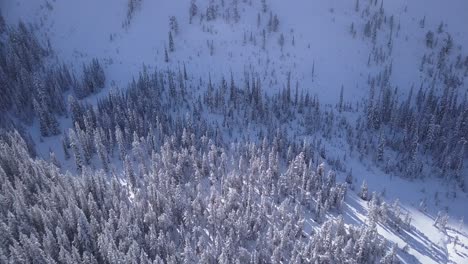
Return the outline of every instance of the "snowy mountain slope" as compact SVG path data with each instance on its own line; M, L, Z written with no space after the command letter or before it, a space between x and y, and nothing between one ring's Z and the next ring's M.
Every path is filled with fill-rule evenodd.
M361 175L368 182L370 190L385 193L384 197L389 204L398 200L404 212L410 213L411 221L411 230L398 231L384 224L379 225L378 230L384 237L397 244L402 248L408 245L408 252L412 257L402 260L406 263L418 262L423 263L464 263L466 259L466 249L465 244L467 231L466 226L462 219L466 219L466 195L455 199L446 197L434 199L434 197L439 195L441 183L437 180L431 180L410 182L386 175L381 172L355 166L353 170L354 175ZM344 214L346 222L360 224L366 221L368 205L356 196L350 195L348 209ZM448 231L442 231L434 226L434 221L437 216L437 211L444 207L449 209L450 221ZM423 210L419 207L422 200L426 200L427 208ZM459 241L456 246L454 241L457 236Z
M185 62L193 74L204 76L208 73L228 75L231 71L241 73L253 66L253 71L266 74L264 82L272 89L278 89L285 85L287 72L292 71L294 81L299 81L301 87L320 94L321 98L332 104L337 100L341 86L346 86L345 98L350 101L366 95L368 89L362 85L373 68L366 67L370 47L364 43L359 35L353 39L348 32L352 22L359 29L361 25L359 13L355 12L355 1L297 1L293 4L286 4L282 1L270 1L268 6L280 19L280 31L284 33L285 41L284 52L280 52L278 42L279 34L268 34L266 51L261 50L261 30L268 22L268 13L261 13L261 26L257 27L257 16L260 10L260 2L251 3L253 7L240 1L240 11L242 18L240 24L209 23L213 33L204 32L197 18L190 26L188 14L189 1L144 1L127 29L121 27L126 15L126 1L82 1L74 3L63 1L50 2L51 9L46 7L46 1L17 1L5 2L3 9L8 11L5 17L10 23L21 19L41 25L41 32L49 37L59 57L80 69L82 63L97 56L107 63L109 79L123 86L136 74L143 64L162 67L164 60L164 47L168 41L168 18L173 15L177 18L181 33L175 37L176 53L171 55L171 63L167 66L176 67ZM396 69L393 77L396 85L405 90L418 83L414 78L421 75L417 70L422 55L421 51L426 30L419 28L419 20L426 18L426 28L435 28L443 21L454 36L457 44L464 48L468 40L465 34L463 12L467 8L465 1L454 1L447 5L438 1L422 2L391 1L384 4L385 11L394 16L401 26L401 31L395 42L395 53L391 58ZM256 38L256 47L250 42L243 44L244 33L249 37L252 32ZM207 41L213 41L215 47L214 56L208 56ZM315 61L315 78L312 82L312 69ZM292 47L293 36L296 43Z
M188 13L189 1L155 1L143 0L141 7L137 9L128 27L122 27L127 12L126 1L49 1L50 9L43 1L4 1L1 7L4 15L9 23L15 23L19 18L38 25L38 32L49 38L57 56L72 65L79 71L84 63L95 57L104 62L108 82L106 89L90 101L105 95L112 86L125 87L140 70L144 63L151 69L179 68L186 64L191 77L218 80L223 76L229 78L231 72L240 83L245 71L257 73L262 79L263 89L269 92L278 91L286 86L288 72L292 72L292 81L320 98L321 102L333 105L337 103L342 85L346 102L358 103L367 96L369 90L367 82L369 74L377 74L382 71L383 65L367 65L371 44L359 31L354 39L349 31L352 22L361 32L365 23L355 8L355 1L268 1L269 9L279 16L281 30L268 34L265 50L262 49L261 30L267 25L268 13L261 13L261 2L252 3L253 7L239 0L241 18L239 23L214 22L201 24L196 17L192 24L188 24ZM399 199L404 209L409 212L413 220L411 231L401 234L384 226L379 226L379 232L391 241L398 243L399 247L409 246L409 256L399 252L403 262L442 263L465 263L468 254L467 225L458 225L458 220L468 215L465 203L468 196L438 179L430 179L409 181L383 173L370 162L362 162L355 156L350 158L348 168L352 168L357 192L362 180L366 180L371 191L381 192L385 190L385 200L389 202ZM393 54L385 61L393 64L392 84L400 88L405 95L413 84L417 86L427 76L420 72L419 67L424 52L425 34L429 28L435 31L441 21L447 24L446 30L453 35L456 49L465 56L468 42L464 12L468 7L467 2L459 0L448 3L440 1L386 1L384 5L386 14L393 14L400 25L400 31L394 41ZM347 208L344 213L346 222L358 224L366 222L367 216L366 212L367 204L351 193L347 200ZM180 31L174 38L176 52L170 53L169 64L164 61L164 47L168 48L169 18L172 14L177 17ZM433 226L437 212L448 208L450 227L444 232ZM58 136L37 143L45 155L49 148L60 149L60 140ZM330 140L327 150L337 156L347 153L340 140ZM419 202L426 199L427 213L419 212ZM71 121L67 119L60 122L63 128L72 127ZM281 32L284 36L284 47L282 52L279 43ZM425 17L425 29L420 28L419 21ZM261 14L260 27L257 26L257 13ZM459 236L459 244L454 246L453 239ZM385 37L379 34L379 42L385 43ZM212 40L214 46L212 55L209 47ZM249 39L252 31L256 41Z

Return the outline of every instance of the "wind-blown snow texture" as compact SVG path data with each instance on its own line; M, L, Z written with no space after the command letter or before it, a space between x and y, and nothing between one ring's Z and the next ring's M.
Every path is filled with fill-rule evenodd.
M392 99L394 109L405 112L404 103L410 95L411 106L417 108L418 89L422 91L427 99L431 87L441 103L447 97L453 111L439 119L436 114L444 111L443 104L434 111L434 127L444 125L443 120L457 119L466 132L467 115L462 107L467 91L468 56L467 0L444 1L430 0L347 1L343 0L293 1L267 0L265 13L260 0L219 1L197 0L198 13L190 19L189 10L192 1L154 0L130 1L135 3L135 9L129 14L129 0L34 1L28 0L1 1L0 7L7 24L13 26L21 20L32 25L35 33L46 47L49 40L53 55L49 55L47 65L62 61L81 81L84 66L97 57L105 73L104 89L99 87L79 102L95 108L97 117L108 109L118 109L110 101L118 97L116 90L132 89L131 81L141 81L141 71L148 71L152 82L160 77L167 86L175 79L178 97L183 98L181 83L185 83L186 97L180 101L165 98L171 96L171 91L161 91L161 105L150 109L173 111L164 116L174 122L160 135L183 135L178 129L196 119L207 120L208 132L225 122L227 113L231 108L235 127L221 128L223 140L214 143L224 146L227 152L237 153L229 145L246 139L261 145L263 132L267 134L271 125L287 131L289 142L307 141L317 149L311 165L326 163L327 168L336 170L338 182L349 181L347 194L341 209L327 211L323 219L317 220L317 211L304 207L304 233L311 236L324 220L342 215L346 226L370 225L373 214L381 215L382 203L393 204L397 199L399 204L388 209L398 216L391 220L376 221L378 233L390 242L386 248L390 251L392 243L397 243L398 260L404 263L468 263L468 227L462 220L468 217L466 184L468 177L466 135L459 135L456 142L445 143L457 147L444 156L460 155L461 166L456 158L438 163L438 159L433 157L436 147L428 146L426 131L416 131L415 154L406 156L399 146L415 141L406 131L414 129L403 121L385 120L384 110L373 110L369 105L384 103L385 85L391 95L397 87L399 92ZM74 119L73 109L68 116L56 110L61 136L51 130L47 137L41 136L41 107L33 106L39 117L26 125L41 158L50 159L49 151L54 152L63 172L78 174L76 153L82 153L82 165L105 170L112 174L128 176L128 162L138 164L134 143L139 137L148 137L148 132L139 132L135 141L132 132L121 131L132 158L124 157L114 123L112 127L95 120L98 132L91 134L90 154L73 144L84 145L80 130L87 131L85 116ZM233 81L239 89L243 89L247 73L249 85L258 88L265 108L272 112L286 109L293 112L270 120L272 124L264 124L261 119L248 124L241 120L250 118L251 111L213 105L209 94L211 80L218 87L224 77L229 87ZM279 103L288 89L293 98L296 87L299 92L308 92L312 101L321 101L310 108L320 108L319 120L332 126L318 125L311 130L306 115L295 105L290 107ZM100 137L113 138L117 147L102 154L97 142ZM216 19L209 20L207 9L212 2L218 9ZM362 200L361 185L364 181L368 186L370 198ZM285 148L283 169L287 170L292 160ZM372 132L359 133L368 118ZM176 17L178 31L170 27L170 16ZM71 157L66 157L61 144L65 141ZM413 158L415 163L397 167L404 160ZM435 43L428 41L428 30L435 34ZM63 94L78 97L75 88ZM160 121L150 120L148 124L156 129ZM276 16L279 22L277 29L270 23ZM198 108L199 99L204 109L192 115ZM380 142L386 149L379 158ZM446 56L438 52L449 46ZM372 191L381 198L370 199ZM449 216L447 225L442 224L445 215ZM174 43L173 52L169 38L169 31ZM378 83L371 97L373 82ZM292 157L301 151L294 148ZM189 75L181 81L183 71ZM440 132L437 137L450 137ZM136 171L144 170L135 164ZM321 204L315 196L311 200ZM404 223L393 224L400 219ZM165 141L160 138L161 148ZM73 123L78 120L78 129Z

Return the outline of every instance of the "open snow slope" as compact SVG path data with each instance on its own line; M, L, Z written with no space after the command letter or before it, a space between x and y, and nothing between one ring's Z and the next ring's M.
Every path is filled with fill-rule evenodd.
M259 8L253 8L246 4L240 4L241 19L239 24L220 22L203 29L198 18L189 24L188 8L190 1L143 1L132 20L129 28L121 28L126 16L126 0L43 1L14 0L2 2L2 8L8 21L14 23L20 19L38 24L41 32L49 38L59 57L80 69L82 63L96 56L107 63L107 75L120 86L125 86L144 64L155 67L177 67L186 62L192 74L205 76L211 74L229 76L230 71L241 74L251 67L265 78L263 82L270 89L281 89L286 81L287 72L292 71L294 81L299 81L300 87L317 93L324 102L333 103L337 100L341 86L345 86L345 99L356 100L367 94L368 89L364 84L373 67L367 67L369 47L359 34L352 39L349 29L352 23L361 32L360 13L355 12L355 1L313 1L299 0L288 2L278 0L268 1L269 7L280 18L280 30L284 35L285 41L283 53L278 44L279 34L267 34L266 49L262 51L260 29L267 23L268 13L261 13ZM434 29L443 21L453 35L456 43L464 48L468 42L465 13L468 8L467 1L455 0L448 3L444 1L388 1L384 3L385 11L401 24L401 31L395 42L395 51L392 60L396 70L393 76L395 84L404 90L416 83L420 74L417 69L423 54L422 46L427 29ZM170 65L164 64L164 47L168 43L169 16L176 16L181 31L175 38L176 53L171 55ZM215 53L211 56L206 41L213 41ZM426 17L426 29L420 28L418 21ZM260 11L261 28L257 27L257 15ZM255 38L256 46L249 40L251 32ZM252 6L260 6L260 1L253 1ZM243 43L244 33L247 37L247 44ZM315 79L311 76L314 67Z
M138 72L144 64L151 68L177 68L186 65L190 73L196 76L228 77L233 71L235 78L242 78L244 71L257 73L262 77L263 89L268 90L277 90L284 87L288 72L292 73L293 82L317 95L323 103L336 104L343 85L345 101L358 102L367 95L369 89L367 83L368 75L379 72L380 66L368 66L370 43L362 38L362 30L364 25L360 13L355 12L355 1L337 0L269 0L269 9L279 16L280 24L279 33L267 34L265 48L262 48L261 30L267 23L269 14L260 11L260 1L251 1L254 8L240 1L240 23L215 22L205 27L196 17L191 25L188 14L189 0L143 0L141 8L137 9L129 27L121 27L127 15L127 0L82 0L78 1L10 0L0 2L1 11L9 23L15 23L20 19L37 25L38 32L49 39L58 57L78 70L94 57L99 58L105 65L108 86L125 87ZM399 199L402 207L411 214L413 229L409 232L401 233L383 226L378 227L380 233L401 247L408 245L408 255L400 254L402 262L441 263L468 263L468 227L459 219L468 218L467 196L437 179L410 182L384 173L352 157L352 166L357 186L365 179L372 191L385 192L385 198L390 202ZM396 23L400 25L400 31L394 41L392 83L405 92L413 85L418 86L424 77L418 68L424 52L425 35L428 29L435 30L442 21L454 39L456 49L462 54L468 54L468 20L466 14L468 10L468 0L443 1L439 0L390 0L384 2L385 13L394 16ZM367 205L352 192L349 196L345 218L348 223L365 223ZM164 61L164 49L168 46L169 16L176 16L180 31L174 38L176 52L170 54L170 63ZM433 225L437 211L448 209L450 227L444 233ZM57 138L50 138L39 144L43 154L60 142ZM427 212L419 210L420 200L426 200ZM354 38L350 32L352 22L359 32ZM284 35L284 48L279 45L280 32ZM336 148L337 156L342 150L336 144L331 144L330 149ZM71 125L69 120L63 120L61 126L65 128ZM419 21L425 17L425 27L421 29ZM260 12L260 26L256 18ZM212 40L213 50L209 47Z

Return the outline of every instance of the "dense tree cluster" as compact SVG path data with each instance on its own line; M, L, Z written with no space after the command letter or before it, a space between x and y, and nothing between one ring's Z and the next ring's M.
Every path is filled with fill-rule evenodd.
M342 218L326 220L317 231L305 231L305 213L309 210L318 217L324 207L338 207L344 196L342 187L335 183L333 171L326 176L321 165L315 171L302 153L293 158L285 172L281 172L278 156L273 145L236 144L229 153L213 144L211 140L203 139L199 146L192 145L193 136L179 139L171 138L165 141L158 152L153 151L150 159L139 159L139 155L147 151L147 146L135 142L126 157L124 178L113 177L83 169L81 176L62 175L53 164L29 158L24 142L18 134L10 133L2 136L0 147L0 183L1 188L0 227L2 232L0 259L5 263L116 263L120 262L137 263L220 263L341 262L345 260L366 263L395 258L393 250L386 253L386 242L377 234L375 226L345 227Z
M2 96L0 96L0 127L7 128L15 117L27 124L31 124L36 116L39 120L40 132L43 137L60 134L59 126L56 115L67 115L67 107L62 94L72 88L78 98L83 98L103 87L105 82L105 76L102 68L98 60L94 59L90 65L84 67L83 82L79 82L66 65L58 63L59 66L52 65L51 46L45 48L31 30L24 23L20 22L17 27L7 27L0 35L0 92ZM19 127L16 123L13 127Z
M73 125L62 137L62 153L51 153L51 162L34 159L32 141L17 127L20 132L0 131L0 262L11 263L219 263L398 263L395 244L389 251L386 241L377 234L376 223L383 223L398 231L410 226L411 218L396 202L390 206L370 191L365 180L358 195L369 204L368 224L345 226L340 214L348 186L354 184L351 170L346 167L346 156L332 156L321 141L342 138L349 143L350 155L371 156L373 161L389 172L413 178L424 176L427 170L432 169L464 186L462 172L466 170L468 123L468 99L458 100L463 79L468 73L468 60L457 54L451 35L443 33L443 24L434 34L431 30L424 36L427 52L420 69L428 75L415 96L413 89L403 101L391 81L393 67L390 58L394 41L399 31L392 17L387 17L380 1L369 1L368 5L356 1L355 10L365 18L363 36L374 43L367 64L382 67L376 76L369 75L369 97L355 108L346 101L343 86L336 107L322 105L318 98L299 88L299 80L294 87L291 72L285 74L283 90L265 94L261 75L251 69L240 76L222 77L218 80L191 75L187 68L150 71L145 67L126 89L111 91L94 105L86 103L83 98L101 91L106 82L104 70L97 58L83 66L83 78L79 81L65 66L51 67L46 63L52 50L43 47L23 23L16 28L5 28L0 18L0 107L2 127L10 115L30 124L37 116L42 137L61 133L56 115L69 115ZM221 18L230 23L237 23L241 16L239 5L251 2L209 0L203 5L191 0L188 18L213 21ZM256 35L261 35L264 50L268 34L278 34L281 50L286 43L285 35L280 32L280 21L262 0L257 22L257 32L244 33L244 43L256 44ZM176 17L169 18L168 48L165 52L165 61L169 62L168 52L175 52L174 38L180 30ZM60 162L55 154L73 160L78 175L65 175L59 170ZM142 0L129 0L126 27ZM346 183L337 183L335 170L326 171L324 164L347 174ZM353 125L345 118L347 110L363 114ZM444 229L447 219L441 214L434 225ZM70 88L73 92L66 104L62 94ZM433 161L424 163L420 157L429 154ZM214 43L207 42L213 56ZM351 33L356 36L357 31L353 23Z
M0 35L0 112L2 116L0 126L5 127L9 117L15 117L29 124L32 122L34 117L39 117L42 136L54 135L59 133L57 120L55 114L66 114L66 105L63 99L63 92L69 89L72 82L71 75L66 66L52 67L45 67L45 61L51 52L50 48L44 48L28 27L21 21L17 27L7 27Z
M377 2L371 3L362 11L362 15L367 21L364 27L364 35L372 39L373 48L369 55L369 64L382 67L376 76L369 75L368 82L370 88L369 97L365 100L366 114L357 125L358 130L357 137L350 140L351 146L357 146L359 153L369 153L369 149L374 149L377 163L382 165L387 172L396 172L402 176L410 178L423 177L429 174L436 174L459 183L460 187L464 189L466 185L463 173L466 169L466 161L468 154L466 134L468 136L468 105L467 92L462 90L463 81L468 74L468 56L464 58L459 50L453 48L453 40L449 33L443 32L443 22L436 32L430 31L424 36L427 50L421 61L420 71L426 74L422 80L417 90L412 86L408 94L401 94L396 86L392 84L393 63L389 60L393 47L393 39L398 38L399 26L395 29L393 16L388 17L385 13L382 3L379 8ZM391 149L397 155L389 160L383 158L390 156L384 154L384 149ZM429 162L423 161L423 155L428 155L432 158Z
M83 82L73 86L75 94L78 99L82 99L92 94L99 92L105 85L105 75L104 70L100 63L98 59L94 58L89 65L83 65Z
M371 199L368 203L369 208L368 213L368 220L371 226L375 224L375 223L379 222L387 226L392 228L401 233L401 230L404 229L409 230L411 227L411 217L409 213L403 210L399 203L399 200L395 200L391 205L383 201L382 197L373 192Z
M82 176L62 175L54 164L30 159L20 135L11 133L3 136L0 159L2 180L2 227L5 234L1 249L2 260L20 263L35 261L72 263L77 262L181 262L252 262L309 261L354 259L361 262L373 262L385 256L386 244L373 227L345 228L342 219L326 221L319 232L304 231L304 213L308 211L317 225L324 221L328 210L339 211L346 194L346 185L337 183L335 172L325 173L321 160L325 159L323 151L316 151L321 142L305 142L292 138L282 129L273 128L299 115L303 128L309 134L333 126L333 112L321 114L318 99L291 89L291 77L288 73L285 89L276 95L269 96L262 92L260 77L246 73L245 83L241 89L231 76L230 84L223 78L219 84L200 82L207 88L193 87L186 71L148 73L145 69L125 92L113 91L94 107L69 97L69 110L74 126L64 138L64 154L73 158ZM111 163L116 151L122 165L122 173L117 173ZM88 167L99 165L109 174L95 172ZM253 135L240 134L242 129L248 129ZM219 122L212 122L212 115L219 117Z
M260 78L248 73L242 89L238 87L233 78L228 83L223 77L218 85L214 84L210 78L208 83L201 82L197 87L193 87L193 80L188 78L186 70L177 72L156 71L150 75L145 68L137 80L133 82L124 92L111 91L109 95L98 101L97 107L84 104L72 97L69 97L70 113L74 126L69 135L63 139L67 150L70 146L75 154L78 167L91 164L93 155L98 154L104 164L109 159L103 156L113 157L116 143L119 147L120 159L124 160L125 152L130 146L136 136L152 142L152 149L159 147L165 137L172 135L180 138L185 130L189 135L194 134L197 139L206 136L213 139L216 145L228 147L230 142L252 140L262 141L264 137L270 142L274 141L281 156L289 162L292 156L296 155L306 146L307 159L313 159L317 163L328 158L321 150L319 154L311 149L321 149L321 140L308 140L304 143L304 135L311 136L318 131L332 131L335 122L332 112L321 113L318 99L298 90L292 93L289 76L285 89L276 95L270 96L262 92ZM292 126L291 119L296 116L300 124L295 132L288 135L286 129Z

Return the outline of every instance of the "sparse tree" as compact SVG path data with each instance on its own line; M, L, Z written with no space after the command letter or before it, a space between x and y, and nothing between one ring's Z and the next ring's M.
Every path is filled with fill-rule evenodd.
M196 4L196 0L192 0L190 4L189 13L189 22L191 25L194 15L195 17L198 13L198 6Z
M173 39L172 33L170 30L169 35L169 50L170 52L174 52L175 50L174 40Z
M364 200L369 200L369 198L367 182L364 180L361 186L361 189L359 193L359 197Z
M283 48L285 43L285 39L283 34L281 33L278 40L278 44L280 45L281 49L282 53L283 52Z
M172 31L177 35L179 32L179 28L177 20L175 16L171 16L169 19L170 30Z

